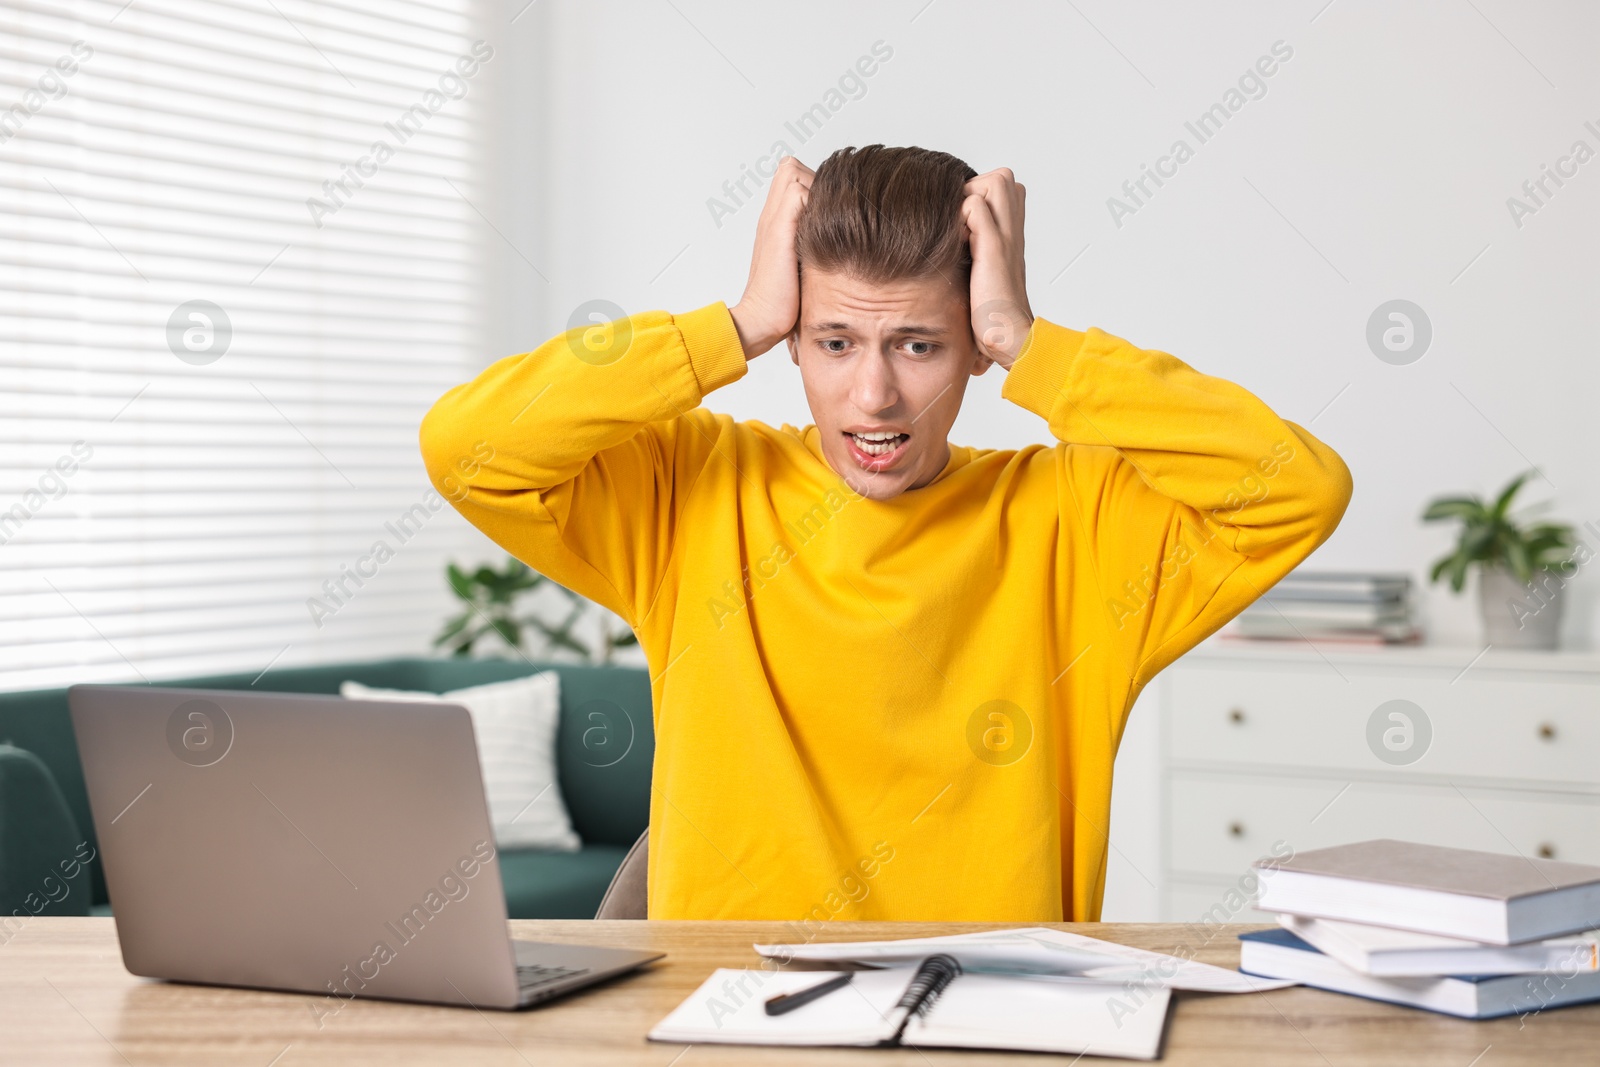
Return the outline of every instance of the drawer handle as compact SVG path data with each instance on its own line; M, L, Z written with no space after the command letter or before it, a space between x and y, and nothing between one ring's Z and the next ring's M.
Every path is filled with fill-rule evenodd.
M1555 739L1557 732L1556 727L1550 723L1542 723L1538 728L1538 736L1543 740L1550 741Z
M1548 859L1555 859L1557 852L1556 846L1547 842L1538 844L1536 851L1537 855L1541 858Z
M1230 836L1237 838L1243 837L1245 833L1245 827L1241 822L1235 821L1229 824L1227 831Z
M1245 712L1240 708L1231 708L1228 713L1228 718L1230 722L1236 725L1244 723L1245 717Z

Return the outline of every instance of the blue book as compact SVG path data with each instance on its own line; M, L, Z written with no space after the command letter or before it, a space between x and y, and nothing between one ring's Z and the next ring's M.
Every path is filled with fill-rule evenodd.
M1240 971L1264 977L1292 980L1312 987L1474 1019L1493 1018L1600 1000L1600 972L1412 977L1377 977L1356 972L1283 928L1241 934Z

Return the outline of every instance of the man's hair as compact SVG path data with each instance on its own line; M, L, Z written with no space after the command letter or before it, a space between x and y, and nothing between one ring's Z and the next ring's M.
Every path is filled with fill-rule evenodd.
M887 147L877 144L858 148L840 148L818 166L798 226L796 245L800 268L844 273L876 283L942 276L965 295L970 280L971 254L961 221L964 183L978 175L963 161L947 153L915 147Z

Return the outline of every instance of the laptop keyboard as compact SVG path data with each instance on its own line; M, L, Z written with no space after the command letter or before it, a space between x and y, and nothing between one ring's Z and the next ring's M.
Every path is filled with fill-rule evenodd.
M519 990L524 991L536 989L560 980L589 973L590 968L573 968L554 966L528 965L517 965L516 969L518 978Z

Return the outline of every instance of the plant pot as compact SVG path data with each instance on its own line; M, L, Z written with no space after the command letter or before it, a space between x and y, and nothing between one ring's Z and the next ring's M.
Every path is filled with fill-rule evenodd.
M1536 571L1532 582L1525 585L1509 572L1498 568L1482 568L1479 572L1479 597L1485 642L1497 648L1556 649L1558 643L1566 580L1554 570Z

